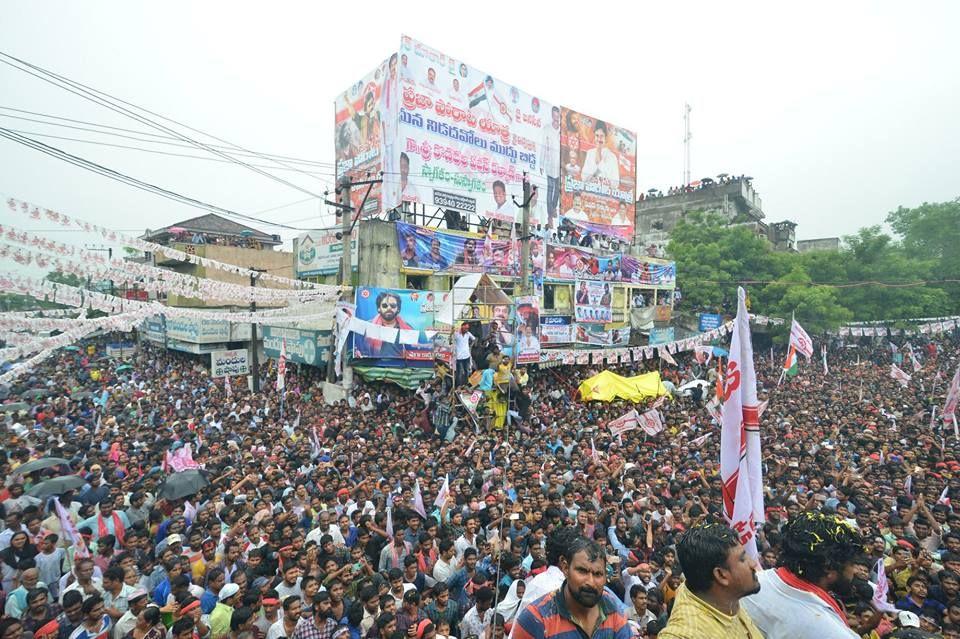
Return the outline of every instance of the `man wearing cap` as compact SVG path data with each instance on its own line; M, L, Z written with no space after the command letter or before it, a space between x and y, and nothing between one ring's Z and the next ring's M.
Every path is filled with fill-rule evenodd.
M211 639L221 639L229 634L230 630L230 624L233 612L240 600L239 592L240 592L239 586L231 583L223 586L218 595L218 602L210 616Z
M117 621L113 629L112 635L112 639L123 639L136 625L138 616L146 607L149 601L148 594L146 590L142 588L136 588L127 597L128 608L124 613Z
M102 467L98 464L94 464L90 466L89 472L86 477L87 481L77 497L78 503L91 505L101 503L105 498L109 497L110 491L110 486L102 480Z

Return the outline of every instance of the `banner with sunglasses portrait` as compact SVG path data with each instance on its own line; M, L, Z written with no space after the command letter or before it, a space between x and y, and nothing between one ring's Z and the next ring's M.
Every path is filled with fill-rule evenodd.
M360 286L356 291L356 317L363 321L363 335L354 331L354 358L398 359L420 361L432 361L434 347L432 339L434 319L443 295L428 291L393 289Z

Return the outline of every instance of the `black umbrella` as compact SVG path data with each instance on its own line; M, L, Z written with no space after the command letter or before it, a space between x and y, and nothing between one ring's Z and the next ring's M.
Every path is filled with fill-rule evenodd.
M13 412L18 412L22 410L29 410L30 407L29 404L22 402L13 402L6 404L0 405L0 412L10 413Z
M22 398L31 398L46 397L53 394L51 390L40 388L34 388L23 392L21 395Z
M78 489L85 485L86 481L81 477L77 475L67 475L65 476L57 477L37 484L27 491L27 495L40 499L44 499L51 496L58 496L68 491Z
M62 465L69 465L69 461L65 459L56 457L46 457L27 462L19 466L13 470L13 474L28 474L35 471Z
M180 499L195 494L210 484L204 472L194 469L190 469L169 475L163 483L158 491L157 498L162 499L171 500Z

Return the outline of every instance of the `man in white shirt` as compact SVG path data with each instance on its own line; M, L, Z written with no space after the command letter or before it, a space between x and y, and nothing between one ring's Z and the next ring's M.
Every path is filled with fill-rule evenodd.
M483 638L486 637L486 630L492 621L494 613L492 606L494 596L492 591L487 587L483 587L476 591L475 595L476 599L476 605L467 612L460 624L461 635L465 639L472 636Z
M128 608L116 623L112 631L112 639L122 639L136 626L138 616L146 607L149 601L147 591L142 588L135 588L127 597Z
M479 550L477 542L477 531L479 523L475 516L470 516L465 523L465 531L455 542L456 557L458 561L462 560L464 551L468 548L472 548Z
M465 322L460 325L460 330L454 334L454 346L456 362L456 377L455 382L457 386L465 384L470 373L471 355L471 347L476 338L469 330L469 325Z
M597 180L605 183L613 187L618 187L620 179L619 172L619 164L616 154L606 146L607 134L607 128L604 122L597 120L594 129L594 148L587 151L581 174L582 181L589 182Z
M455 572L457 563L455 558L456 556L456 550L454 546L454 542L449 539L444 539L439 544L439 556L433 568L432 575L436 582L448 582L451 575Z

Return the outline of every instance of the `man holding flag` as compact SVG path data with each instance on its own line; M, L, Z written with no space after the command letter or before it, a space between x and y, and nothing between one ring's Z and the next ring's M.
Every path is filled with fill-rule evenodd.
M785 376L795 376L797 373L797 364L796 359L797 353L801 353L809 360L813 353L813 344L811 338L797 321L794 318L792 321L787 358L784 364L778 384L782 383Z

